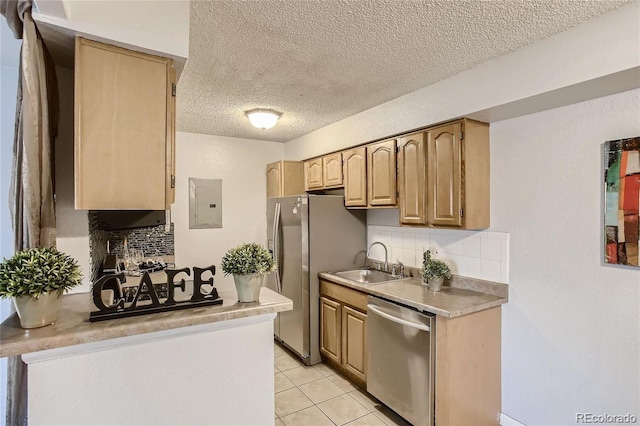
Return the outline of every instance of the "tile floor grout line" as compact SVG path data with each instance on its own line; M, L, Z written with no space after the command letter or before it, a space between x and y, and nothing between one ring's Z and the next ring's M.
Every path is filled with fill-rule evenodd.
M305 410L307 410L315 407L324 417L329 423L335 426L347 425L372 414L381 424L388 425L396 425L404 424L391 419L385 420L380 415L386 416L381 409L380 403L372 396L366 392L366 388L362 388L354 383L327 364L321 363L309 366L300 362L295 356L282 349L283 353L273 358L279 358L285 355L300 365L287 370L281 370L274 366L277 369L276 374L281 373L293 386L275 393L275 395L294 389L304 396L312 405L288 413L284 416L280 416L274 412L274 423L278 420L283 424L285 424L283 419ZM328 416L328 415L319 405L344 396L348 395L349 399L366 410L366 413L339 425ZM300 387L304 386L327 378L342 393L316 404ZM322 377L310 381L299 385L294 384L284 373L300 367L308 368L312 366ZM348 383L354 389L346 390L334 383L330 378L338 375L338 377ZM360 392L363 396L369 398L373 404L371 408L358 400L351 393ZM328 367L333 373L326 377L323 372L315 367L321 365Z

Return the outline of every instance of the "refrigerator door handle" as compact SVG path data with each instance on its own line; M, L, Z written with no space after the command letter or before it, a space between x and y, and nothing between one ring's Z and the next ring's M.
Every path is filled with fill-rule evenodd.
M279 251L280 240L279 236L280 230L280 212L281 206L280 202L275 204L274 219L273 228L274 248L273 252L274 258L276 265L275 275L276 283L276 288L277 292L281 294L282 292L280 277L280 249Z

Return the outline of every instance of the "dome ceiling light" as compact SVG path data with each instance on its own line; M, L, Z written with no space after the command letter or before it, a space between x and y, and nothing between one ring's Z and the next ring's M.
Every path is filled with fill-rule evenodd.
M276 125L278 120L282 115L282 113L269 109L263 109L259 108L246 111L245 110L245 114L253 126L260 129L268 129L272 128Z

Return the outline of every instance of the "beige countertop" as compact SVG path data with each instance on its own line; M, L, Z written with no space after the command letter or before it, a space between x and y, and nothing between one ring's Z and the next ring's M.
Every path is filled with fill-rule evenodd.
M422 284L420 278L407 278L369 286L328 273L319 273L319 277L327 280L371 295L376 296L424 311L430 312L448 318L453 318L498 306L508 301L506 285L461 277L453 277L452 286L446 286L439 292L428 290L426 286Z
M21 328L16 313L0 324L0 357L12 356L39 351L116 338L192 326L290 310L294 307L292 301L283 296L263 287L258 302L246 303L237 302L236 290L219 291L219 296L224 300L222 305L195 308L89 323L89 313L97 309L92 302L90 292L63 296L58 319L55 324L41 328L26 330Z

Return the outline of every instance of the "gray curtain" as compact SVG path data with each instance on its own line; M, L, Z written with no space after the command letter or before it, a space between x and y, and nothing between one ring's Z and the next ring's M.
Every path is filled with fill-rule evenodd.
M55 218L52 153L57 115L51 113L56 110L55 87L55 76L53 67L31 15L31 0L1 0L0 11L17 38L24 39L21 49L12 170L9 206L11 211L15 240L14 248L17 252L26 248L55 246ZM18 356L8 359L7 408L6 419L7 425L27 425L27 367Z

